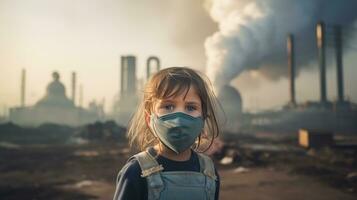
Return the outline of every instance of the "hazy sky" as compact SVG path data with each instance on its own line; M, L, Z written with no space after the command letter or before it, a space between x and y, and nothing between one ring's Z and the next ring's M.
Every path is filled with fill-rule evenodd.
M84 91L84 106L94 99L100 101L105 98L106 111L110 110L114 98L118 91L119 76L118 72L119 60L120 55L132 54L137 56L138 79L144 76L146 58L152 55L158 56L161 60L163 67L176 66L190 66L201 71L205 71L206 58L203 44L206 38L214 33L218 28L202 5L204 1L182 0L171 1L165 0L78 0L74 1L66 0L57 1L41 0L0 0L0 106L14 107L20 104L20 87L21 69L26 68L27 75L26 105L32 105L44 96L46 85L52 80L51 74L55 69L61 74L61 81L65 84L68 97L70 93L71 71L77 71L77 83L83 85ZM231 83L238 88L242 94L244 109L262 109L280 106L288 101L288 86L287 81L284 77L276 81L271 81L261 77L259 73L245 72ZM310 69L301 73L297 80L297 98L298 102L319 99L317 64L312 61ZM357 91L352 86L357 84L355 79L357 74L356 61L357 51L351 51L345 58L345 94L352 100L357 102ZM336 97L334 68L330 67L328 71L328 94L331 100Z

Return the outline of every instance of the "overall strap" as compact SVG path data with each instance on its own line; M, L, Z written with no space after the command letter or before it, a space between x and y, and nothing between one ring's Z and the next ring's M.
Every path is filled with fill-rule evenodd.
M202 153L197 152L198 157L200 165L200 171L207 176L213 179L213 180L217 180L214 164L210 157Z
M207 199L209 200L213 200L215 197L216 184L215 181L217 180L217 176L216 176L214 164L210 157L202 153L197 153L199 160L200 166L200 170L206 177L206 185Z
M141 177L145 177L147 181L148 187L148 199L151 200L156 200L160 198L160 194L164 187L164 186L160 173L163 169L162 165L159 165L155 158L147 151L143 151L133 156L138 160L138 162L142 171Z

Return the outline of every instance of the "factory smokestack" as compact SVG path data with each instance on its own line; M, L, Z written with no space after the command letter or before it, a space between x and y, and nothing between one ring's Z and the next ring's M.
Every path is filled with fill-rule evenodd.
M325 45L325 25L323 22L319 22L316 27L316 35L318 51L318 58L320 73L320 102L323 104L327 102L326 85L326 74L325 55L325 50L326 52Z
M294 40L294 36L291 34L289 34L287 40L287 46L288 62L288 66L290 85L290 102L291 106L295 106L296 105L295 88L295 51Z
M21 85L21 107L24 107L25 105L25 95L26 91L25 93L26 87L26 70L24 69L22 69Z
M261 71L263 75L276 80L280 77L288 74L281 68L286 66L286 37L287 33L293 33L295 37L300 39L305 42L299 43L299 60L296 60L296 64L301 69L309 66L310 61L314 59L316 45L315 40L314 28L320 19L327 23L337 23L345 26L349 26L354 24L357 18L357 12L354 11L357 5L357 0L345 0L343 4L333 0L263 0L226 1L218 0L210 0L209 9L209 13L213 21L218 23L218 30L205 40L205 53L207 58L206 65L207 74L215 85L221 85L230 84L242 71L256 70L260 67L264 66ZM296 77L298 71L296 67Z
M133 114L134 109L138 103L137 89L136 70L136 57L131 55L126 56L121 56L120 77L120 91L118 101L116 105L117 110L115 111L118 113L117 118L118 122L122 123L123 125L128 123L130 118Z
M151 65L152 61L155 61L156 63L156 71L159 71L161 66L160 65L160 61L158 57L154 56L150 56L147 60L147 81L150 78L151 74Z
M79 107L82 107L83 105L83 86L84 85L80 84L79 89Z
M120 72L119 77L120 77L119 84L119 93L118 93L120 98L122 97L123 93L123 84L124 86L123 81L124 81L123 74L124 74L123 69L125 58L124 56L121 56L120 59L119 74Z
M121 76L120 84L121 82L120 91L120 96L122 97L127 95L131 95L135 93L136 91L136 57L134 56L122 56L121 59Z
M344 93L343 74L343 48L342 50L343 45L342 34L342 30L341 26L337 25L334 27L335 43L336 60L337 72L337 87L338 99L338 103L340 103L344 102Z
M71 94L72 101L74 104L75 105L76 88L76 72L72 72L72 96Z

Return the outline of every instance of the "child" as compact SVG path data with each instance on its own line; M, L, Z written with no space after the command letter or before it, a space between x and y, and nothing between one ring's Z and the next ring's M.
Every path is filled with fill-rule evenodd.
M220 182L212 160L207 156L196 151L203 149L208 149L219 132L215 111L216 99L209 84L194 70L184 67L174 67L164 69L153 75L146 85L144 92L144 99L129 125L128 134L131 146L135 145L143 151L133 156L121 170L118 175L114 200L139 200L146 199L150 200L177 199L191 199L195 200L202 199L218 199ZM203 148L204 143L209 145Z

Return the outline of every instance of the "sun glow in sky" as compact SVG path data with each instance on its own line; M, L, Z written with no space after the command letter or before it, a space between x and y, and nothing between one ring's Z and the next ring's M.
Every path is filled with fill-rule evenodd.
M2 29L0 33L0 76L1 81L0 92L0 105L15 106L19 104L20 98L20 77L22 68L27 69L27 81L26 104L31 105L44 95L46 85L51 79L51 73L55 70L59 71L61 78L67 89L67 95L70 95L70 75L73 70L77 72L77 83L83 85L84 91L84 106L92 99L100 100L106 98L106 110L110 109L111 104L118 91L119 56L129 54L137 56L137 75L139 79L144 76L146 59L153 54L161 59L162 66L182 65L194 67L203 71L204 56L203 45L198 54L195 45L186 45L186 51L176 44L173 27L177 25L175 21L175 12L169 13L167 9L173 5L165 5L164 1L161 1L162 5L158 4L153 5L148 2L134 1L127 3L123 1L97 1L93 0L87 1L48 1L44 0L14 1L0 0L0 21Z

